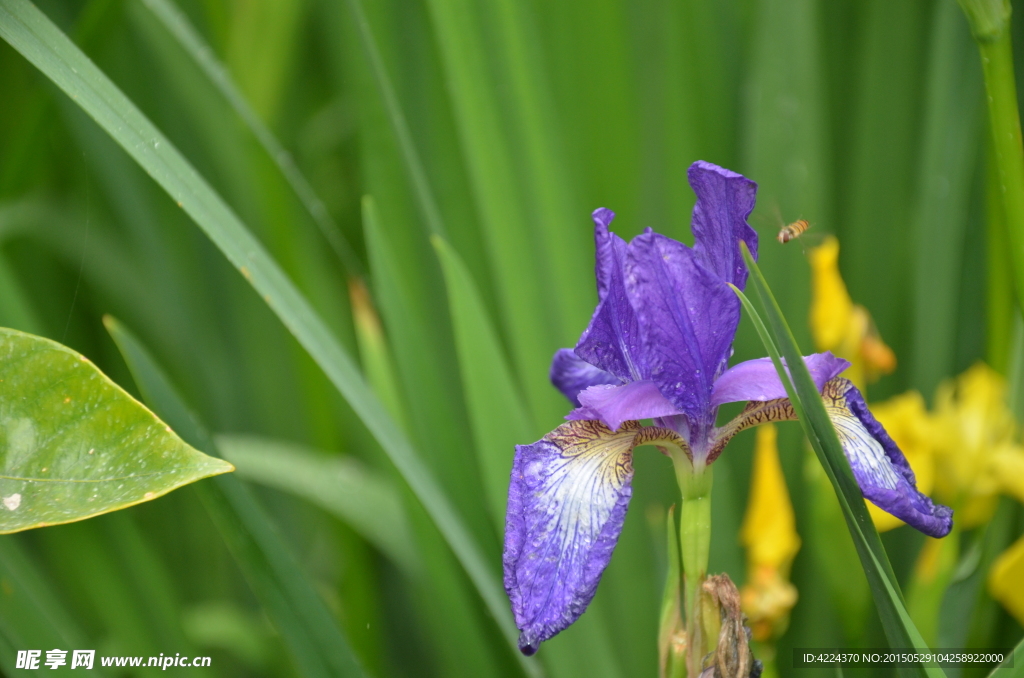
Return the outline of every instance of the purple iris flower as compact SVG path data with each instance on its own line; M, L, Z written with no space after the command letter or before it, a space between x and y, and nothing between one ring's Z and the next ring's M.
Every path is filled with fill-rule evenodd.
M614 214L603 208L594 211L598 306L575 348L558 350L551 366L551 381L576 406L566 422L534 444L517 446L510 482L503 560L505 585L520 633L519 647L526 654L533 654L542 643L573 623L588 607L620 534L631 495L632 450L642 443L681 450L697 474L716 458L733 435L746 428L770 421L796 419L771 360L763 357L726 368L740 317L740 303L728 284L743 289L748 275L738 244L742 239L756 258L758 237L747 221L755 202L756 184L742 176L704 161L690 166L687 176L697 196L691 225L696 245L691 248L648 229L628 243L608 230ZM901 452L868 410L858 389L838 375L850 364L828 352L805 357L865 498L927 534L942 537L952 528L952 511L917 492L914 475ZM725 426L715 427L718 405L748 400L744 411ZM651 427L640 423L653 418Z

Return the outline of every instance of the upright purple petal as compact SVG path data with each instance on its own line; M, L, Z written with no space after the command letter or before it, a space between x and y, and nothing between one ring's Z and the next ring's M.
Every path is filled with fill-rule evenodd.
M746 361L729 368L714 384L710 403L715 406L730 402L749 401L764 401L787 397L785 390L770 357L765 357ZM803 359L819 392L826 383L849 367L850 363L844 359L836 357L830 352L811 354Z
M725 366L740 317L740 303L722 279L698 263L694 250L648 229L630 243L626 264L626 287L636 313L643 341L642 361L650 370L650 375L666 398L695 421L703 421L711 416L710 396L713 382Z
M757 258L758 239L756 233L746 222L754 207L757 187L756 183L739 174L704 161L698 161L688 168L688 179L697 196L692 218L692 229L695 239L694 249L701 264L722 279L744 289L748 273L742 257L738 242L742 239L746 243L753 257Z
M617 430L625 421L666 417L682 413L663 396L655 383L650 380L642 380L622 385L613 386L603 385L593 386L579 393L579 401L586 412L594 414L612 430Z
M638 363L641 341L636 316L627 296L624 285L623 270L628 247L625 241L607 229L615 214L603 207L592 213L595 224L596 271L599 302L590 322L575 348L576 355L589 363L626 381L640 380L646 376L646 367Z
M598 421L573 421L560 426L533 445L517 446L510 483L503 558L504 582L520 634L519 647L526 655L535 653L540 643L572 624L587 609L619 536L631 495L632 451L639 424L631 421L615 434Z
M558 349L553 358L550 373L550 381L577 407L581 407L577 396L580 392L592 386L603 385L615 385L620 384L621 380L612 374L599 369L579 358L572 349Z
M901 451L868 409L858 389L846 379L837 378L827 383L823 395L827 410L839 436L840 441L864 496L878 507L932 537L943 537L952 529L952 511L949 507L935 504L926 496L917 490L915 476Z

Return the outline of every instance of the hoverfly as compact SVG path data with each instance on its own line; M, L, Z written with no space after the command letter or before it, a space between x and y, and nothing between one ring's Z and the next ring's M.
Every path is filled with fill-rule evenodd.
M810 223L802 218L782 228L779 232L777 238L778 242L784 244L797 238L810 228Z

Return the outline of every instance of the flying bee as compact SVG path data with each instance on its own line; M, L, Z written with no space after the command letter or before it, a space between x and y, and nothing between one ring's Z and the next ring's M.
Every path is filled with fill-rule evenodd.
M782 228L779 232L777 238L779 243L784 244L799 237L810 228L810 223L802 218Z

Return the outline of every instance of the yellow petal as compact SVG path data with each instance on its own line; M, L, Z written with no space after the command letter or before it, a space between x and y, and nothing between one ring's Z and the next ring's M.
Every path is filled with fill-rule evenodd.
M812 297L810 317L810 324L816 348L821 351L828 350L850 361L851 365L845 376L862 390L866 383L894 370L896 363L895 354L881 339L867 310L862 306L853 304L838 268L839 242L834 236L829 236L822 245L811 250L810 257L812 272Z
M770 567L757 567L750 570L747 583L741 591L741 603L743 611L747 616L754 640L765 641L777 636L783 632L789 613L797 601L798 597L797 589L776 570Z
M1024 449L1016 445L1007 445L993 450L991 461L988 468L994 482L1002 493L1012 496L1020 502L1024 503Z
M754 566L765 566L786 571L801 546L795 527L795 518L782 471L777 448L777 435L774 425L766 424L758 427L751 490L741 534L741 541L747 549L748 562Z
M1024 624L1024 586L1020 586L1024 579L1024 536L1013 544L996 559L990 571L988 582L990 592L993 598L997 600L1014 616L1019 623Z
M838 269L839 242L834 236L828 236L821 246L812 249L809 255L812 272L812 296L810 322L813 337L818 350L837 350L847 334L853 310L853 305Z
M952 381L943 382L937 393L935 422L933 435L936 461L936 490L941 500L961 506L960 523L963 527L979 524L990 518L995 496L1001 491L1016 495L1024 489L1016 487L1001 469L1000 464L1010 464L1010 469L1014 468L1013 452L1008 461L998 461L1003 451L1012 451L1015 447L1016 424L1005 400L1006 386L1002 377L982 363L978 363Z

